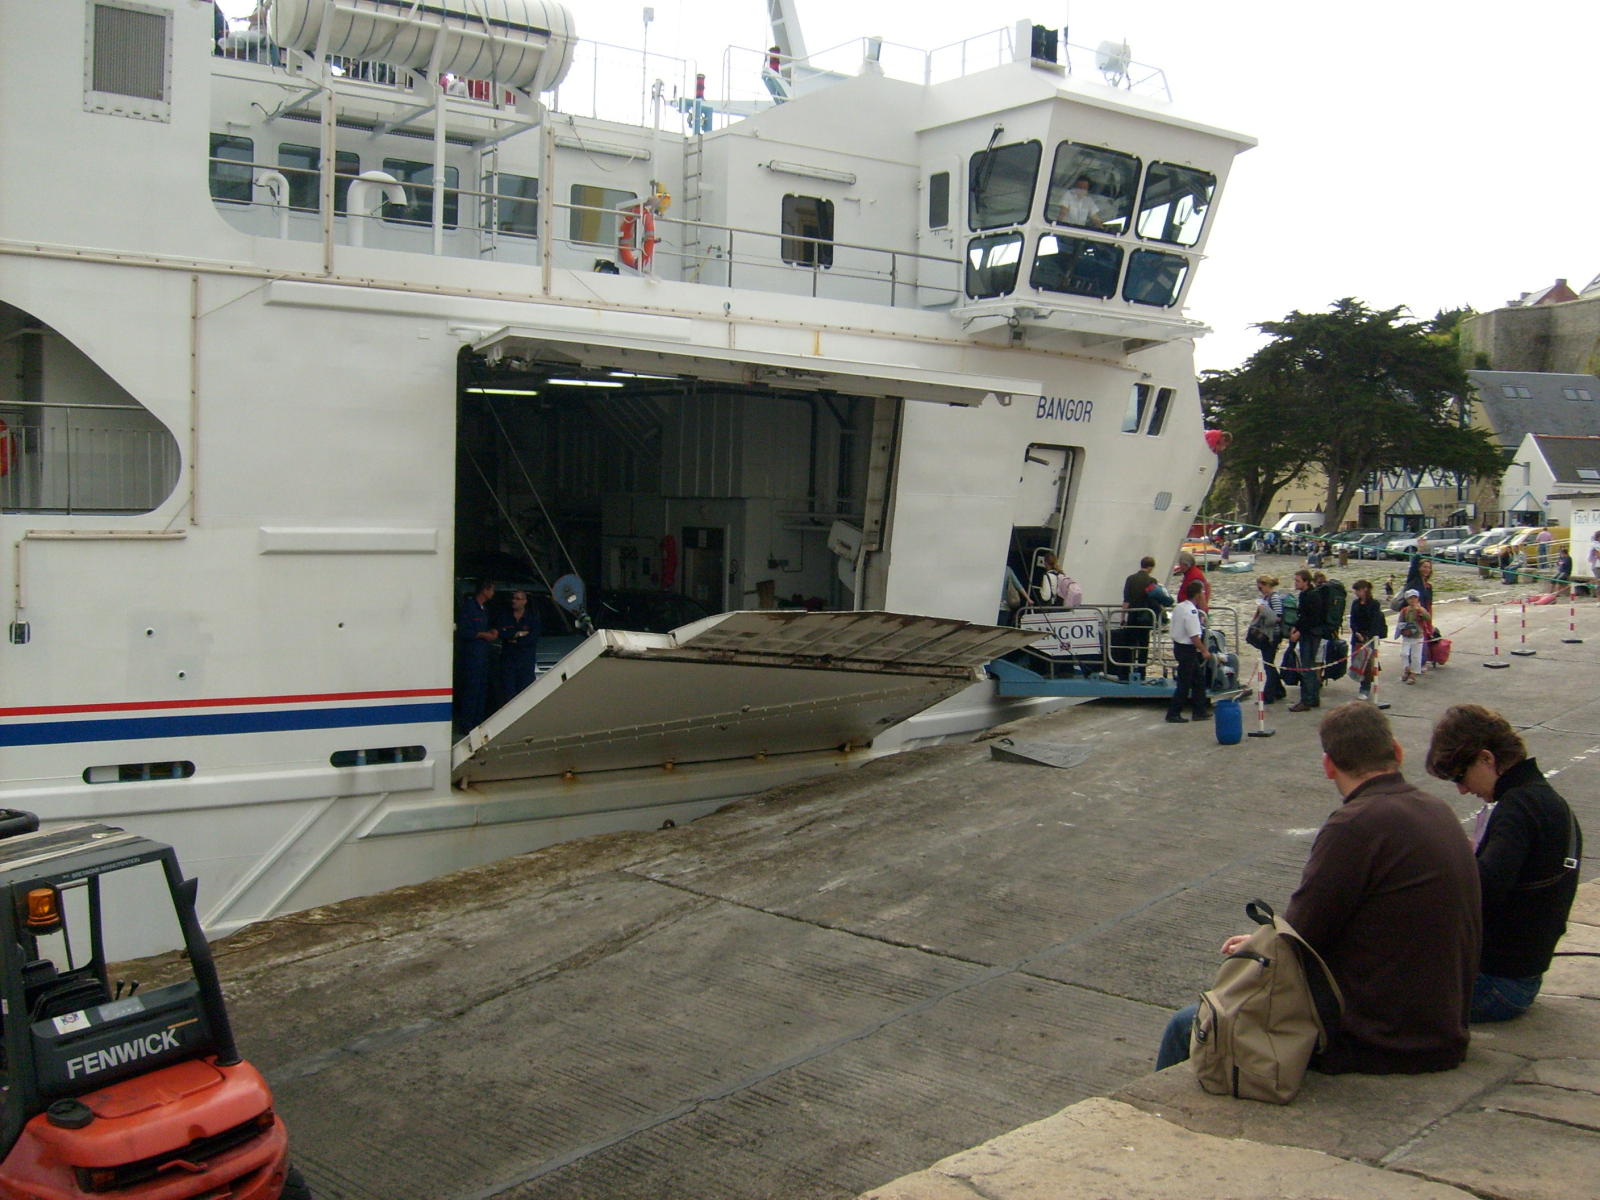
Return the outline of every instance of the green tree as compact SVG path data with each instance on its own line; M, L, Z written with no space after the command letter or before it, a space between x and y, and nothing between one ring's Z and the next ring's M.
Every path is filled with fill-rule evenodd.
M1272 396L1262 391L1260 378L1248 366L1226 371L1204 371L1199 384L1203 412L1207 425L1229 431L1233 442L1222 455L1219 471L1206 505L1206 512L1239 511L1247 524L1261 525L1276 493L1300 477L1311 461L1311 450L1295 439L1275 407Z
M1242 465L1273 454L1286 457L1279 475L1293 460L1325 472L1324 529L1337 529L1356 494L1375 471L1434 469L1471 477L1500 471L1500 458L1487 432L1467 426L1462 399L1469 390L1450 335L1459 316L1444 314L1432 321L1403 321L1401 308L1374 311L1353 298L1344 298L1324 313L1295 313L1257 326L1274 338L1233 374L1243 377L1233 385L1229 430L1234 440L1223 465L1232 471L1235 454Z

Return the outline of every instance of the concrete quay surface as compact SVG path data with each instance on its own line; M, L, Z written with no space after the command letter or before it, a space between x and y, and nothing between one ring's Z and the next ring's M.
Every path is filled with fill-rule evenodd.
M1277 736L1221 747L1207 724L1165 725L1160 704L1099 702L1036 718L995 735L1090 748L1086 762L1066 770L994 760L986 742L913 751L825 780L778 789L679 829L587 839L389 893L278 919L217 943L240 1048L269 1077L295 1156L320 1200L847 1197L1448 1196L1562 1197L1600 1194L1600 959L1561 959L1533 1013L1516 1024L1476 1031L1470 1061L1456 1072L1412 1078L1317 1077L1284 1109L1203 1095L1183 1068L1150 1074L1165 1018L1210 982L1222 937L1244 929L1247 900L1287 901L1316 830L1339 800L1320 772L1314 714L1267 709ZM1529 610L1530 657L1488 672L1490 607L1461 600L1437 606L1456 657L1415 686L1380 688L1415 779L1469 818L1476 801L1420 774L1432 720L1451 702L1474 699L1506 711L1590 831L1600 829L1600 606L1578 608L1579 645L1567 645L1567 608ZM1600 904L1589 886L1563 948L1600 950ZM1323 709L1355 695L1348 679L1327 687Z

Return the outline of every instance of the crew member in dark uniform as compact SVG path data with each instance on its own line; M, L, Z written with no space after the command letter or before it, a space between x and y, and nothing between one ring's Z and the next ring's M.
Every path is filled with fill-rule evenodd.
M492 649L499 636L490 619L487 606L494 594L494 584L486 579L475 582L473 592L462 599L457 616L455 635L457 648L454 695L455 701L455 729L458 737L480 724L487 714Z
M517 590L511 594L510 608L499 620L499 643L501 647L500 680L500 703L506 703L534 681L537 673L537 643L542 628L537 608L531 605L527 591Z

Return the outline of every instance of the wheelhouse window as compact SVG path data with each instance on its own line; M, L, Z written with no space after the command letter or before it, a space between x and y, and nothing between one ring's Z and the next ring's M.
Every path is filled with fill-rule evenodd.
M950 223L950 172L946 171L933 174L929 177L928 198L928 226L929 230L947 228Z
M1023 246L1023 236L1019 231L972 238L968 244L965 290L968 297L975 299L990 298L1010 294L1015 288Z
M431 225L433 220L433 169L430 163L385 158L382 168L405 187L407 202L403 204L385 203L383 207L384 220L392 222ZM442 221L444 228L455 228L458 220L459 182L459 169L448 165L445 169L443 217Z
M974 231L1024 223L1029 215L1042 152L1042 145L1038 140L996 147L974 154L969 161L969 227Z
M784 262L794 265L828 268L833 265L834 205L832 201L810 196L784 195L782 204L780 253Z
M1127 407L1121 427L1121 433L1137 433L1142 424L1154 390L1149 384L1135 383L1131 388Z
M1163 431L1175 394L1175 389L1170 387L1160 387L1156 392L1155 403L1146 432L1148 436L1159 436Z
M569 193L571 207L569 229L570 240L579 243L617 247L619 223L618 209L637 201L634 192L589 185L573 184Z
M539 182L537 178L505 173L496 173L486 184L483 190L488 194L492 210L483 222L484 226L503 234L530 237L537 236L539 219L538 212Z
M1199 241L1215 188L1215 176L1210 173L1174 164L1157 162L1151 164L1147 172L1137 220L1137 233L1141 238L1184 246L1193 246Z
M1049 234L1040 237L1031 277L1032 287L1041 290L1105 299L1115 295L1123 257L1123 250L1114 244L1090 239Z
M1136 250L1131 255L1123 287L1123 298L1129 302L1159 307L1172 307L1177 301L1189 268L1188 260L1182 256L1147 250Z
M1058 147L1052 168L1045 209L1045 218L1051 222L1119 234L1127 232L1139 179L1140 159L1123 152L1067 142Z
M301 211L318 211L320 196L320 150L316 147L293 144L279 144L278 149L278 168L289 181L290 208ZM359 153L339 150L336 154L334 189L335 213L346 214L348 193L351 182L360 172Z
M253 160L253 140L244 137L213 133L210 138L210 193L215 199L233 203L249 204L252 198Z

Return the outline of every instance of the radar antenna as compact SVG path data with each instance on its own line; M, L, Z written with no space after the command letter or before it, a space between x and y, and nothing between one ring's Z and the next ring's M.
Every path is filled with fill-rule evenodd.
M1131 49L1126 41L1118 42L1107 40L1100 43L1096 51L1096 65L1110 86L1116 87L1121 86L1128 80L1128 74L1131 63Z

